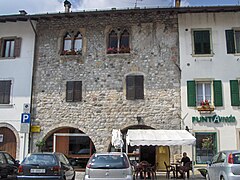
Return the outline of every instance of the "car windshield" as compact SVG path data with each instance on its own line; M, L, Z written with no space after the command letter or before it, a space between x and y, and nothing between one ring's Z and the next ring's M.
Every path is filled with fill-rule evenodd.
M233 163L236 164L240 164L240 153L237 153L233 154Z
M119 169L128 168L129 166L128 160L127 160L126 156L122 155L94 155L90 161L90 167L94 169L100 169L98 168L109 169Z
M32 154L28 156L27 156L22 163L22 164L37 165L45 165L49 166L53 165L57 165L57 162L53 155L49 154Z

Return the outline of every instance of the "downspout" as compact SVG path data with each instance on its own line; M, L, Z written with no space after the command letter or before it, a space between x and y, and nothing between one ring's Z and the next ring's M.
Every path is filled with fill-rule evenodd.
M31 115L33 111L33 95L34 79L35 70L36 68L35 69L36 63L36 46L37 32L30 17L29 16L29 21L33 31L35 35L34 49L33 54L33 60L32 75L32 80L31 95L30 100L31 104L30 113ZM32 123L32 115L31 117L30 126L29 141L28 152L32 152L33 148L33 141L31 141L32 139L31 127Z

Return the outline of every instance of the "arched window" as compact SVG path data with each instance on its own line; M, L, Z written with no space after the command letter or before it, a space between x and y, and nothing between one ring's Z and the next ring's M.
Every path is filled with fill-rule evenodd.
M71 35L69 33L66 33L65 37L64 35L64 49L63 47L64 51L68 51L71 50L71 41L72 43Z
M107 47L112 48L117 48L118 46L118 39L117 34L113 29L109 35L109 46Z
M79 51L82 50L82 36L80 32L78 32L74 38L74 49L75 51Z
M121 34L121 30L119 28L117 33L115 30L112 30L109 34L109 39L107 52L108 54L123 53L130 53L129 40L129 34L127 30L124 30Z

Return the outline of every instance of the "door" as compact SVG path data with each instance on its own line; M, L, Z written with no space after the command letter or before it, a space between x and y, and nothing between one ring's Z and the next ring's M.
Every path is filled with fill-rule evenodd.
M216 172L215 172L217 168L217 161L220 153L218 153L212 158L211 162L208 166L208 174L210 179L215 179L216 175Z
M0 150L8 152L12 157L16 158L16 138L14 133L13 132L13 131L6 127L0 127L0 133L1 137L0 146Z
M156 158L157 170L163 171L162 170L166 171L164 170L166 170L164 163L165 161L169 166L170 162L170 151L168 146L158 146L160 147L156 147Z

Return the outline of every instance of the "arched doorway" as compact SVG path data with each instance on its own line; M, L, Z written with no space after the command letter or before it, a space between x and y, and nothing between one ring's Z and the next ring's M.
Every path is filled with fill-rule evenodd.
M10 129L6 127L0 127L0 150L5 151L12 155L15 159L16 157L16 144L17 146L16 138L14 132Z
M89 137L84 133L78 129L69 127L63 127L65 128L58 129L53 132L46 138L45 145L45 151L51 152L55 151L56 152L60 152L66 155L75 169L80 169L85 168L87 162L91 155L96 151L93 143Z

